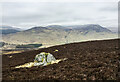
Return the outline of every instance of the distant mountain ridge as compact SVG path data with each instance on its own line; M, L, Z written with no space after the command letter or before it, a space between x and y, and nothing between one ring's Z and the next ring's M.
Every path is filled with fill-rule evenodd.
M75 28L73 29L85 31L86 30L90 31L93 30L97 32L112 32L112 31L99 25L94 25L90 24L92 25L83 25L80 27Z
M22 29L15 27L4 25L2 25L1 24L0 29L5 29L3 30L8 29L13 29L21 31Z
M47 46L63 44L77 42L92 40L96 40L107 39L117 38L117 34L114 33L110 30L99 25L91 24L89 25L77 25L69 26L53 25L43 27L41 26L34 27L30 29L19 32L12 34L4 35L3 38L4 42L8 43L25 44L36 43L43 44L43 46Z
M112 31L99 25L95 24L89 24L87 25L79 25L67 26L55 25L51 25L44 27L40 26L31 28L32 29L28 29L28 30L35 29L43 29L41 28L46 29L56 29L69 30L77 30L86 31L90 31L103 32L112 32Z
M4 26L0 26L0 34L7 34L16 33L21 31L21 29L12 27L11 26L7 26L3 25Z

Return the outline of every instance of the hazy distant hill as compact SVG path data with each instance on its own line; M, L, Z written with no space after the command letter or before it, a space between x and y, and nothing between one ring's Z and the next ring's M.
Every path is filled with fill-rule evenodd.
M8 43L24 44L33 43L41 43L45 46L55 45L60 44L70 43L74 42L78 42L92 40L108 39L117 38L117 34L116 34L112 32L108 29L101 26L99 25L91 24L89 25L80 25L66 26L54 25L43 27L39 26L41 27L34 27L30 29L23 31L13 34L5 35L3 36L3 40Z
M112 32L110 30L99 25L95 25L92 24L88 25L84 25L78 26L75 28L73 29L84 31L90 31L103 32Z
M112 32L117 33L119 32L120 34L118 27L109 27L109 28Z
M10 26L0 26L0 35L1 33L4 34L9 34L19 32L22 30L18 28L14 28Z

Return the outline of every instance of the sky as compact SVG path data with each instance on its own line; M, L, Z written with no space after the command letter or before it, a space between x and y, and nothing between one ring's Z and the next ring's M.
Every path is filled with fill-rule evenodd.
M55 1L51 2L45 1L47 2L36 2L32 1L28 2L29 1L23 2L16 2L18 1L8 2L8 1L0 3L2 6L0 9L2 12L0 15L2 18L2 24L5 25L13 26L21 28L30 28L36 26L56 25L76 25L93 24L98 24L105 27L110 28L117 28L118 26L118 2L113 1L113 2L92 2L88 1L84 2L75 2L74 0L70 0L73 2L64 1L60 2Z

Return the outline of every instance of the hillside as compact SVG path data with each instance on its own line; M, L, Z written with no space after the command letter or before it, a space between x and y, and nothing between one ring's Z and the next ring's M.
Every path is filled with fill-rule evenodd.
M113 39L115 40L110 40L92 41L77 43L75 43L63 45L56 46L42 49L30 51L25 52L21 53L6 55L2 55L2 64L3 80L33 80L31 81L38 80L79 80L114 80L118 79L118 71L120 71L120 69L118 66L119 62L118 60L120 53L119 46L117 45L120 45L119 42L120 39ZM24 64L25 63L32 62L34 59L36 54L38 54L43 51L46 52L48 52L54 55L56 59L67 58L69 58L65 61L61 62L57 64L54 64L43 67L40 66L38 67L27 68L17 69L14 68L15 66ZM57 48L58 52L54 52Z
M4 35L9 34L16 33L21 31L21 29L12 27L10 26L0 26L0 34L6 34Z
M81 25L75 26L77 25L72 26L68 26L52 25L44 27L34 27L30 29L23 31L13 34L5 35L3 37L3 41L7 43L22 44L39 43L43 44L43 46L50 46L64 44L68 43L79 42L93 40L111 39L119 37L117 35L117 34L111 32L110 30L99 25L89 24L91 25Z

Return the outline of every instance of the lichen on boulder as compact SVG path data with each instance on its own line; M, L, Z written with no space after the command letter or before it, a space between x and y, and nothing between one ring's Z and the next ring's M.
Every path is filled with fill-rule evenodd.
M51 64L60 63L58 62L63 61L67 59L68 58L58 59L56 60L54 56L52 54L44 52L40 52L42 53L36 55L34 61L34 62L25 63L24 65L17 66L14 68L27 68L25 67L30 68L34 66L45 66Z
M42 52L40 54L36 55L36 56L34 60L34 66L41 66L39 65L45 66L46 65L51 64L52 61L56 61L55 57L51 54L50 53Z

